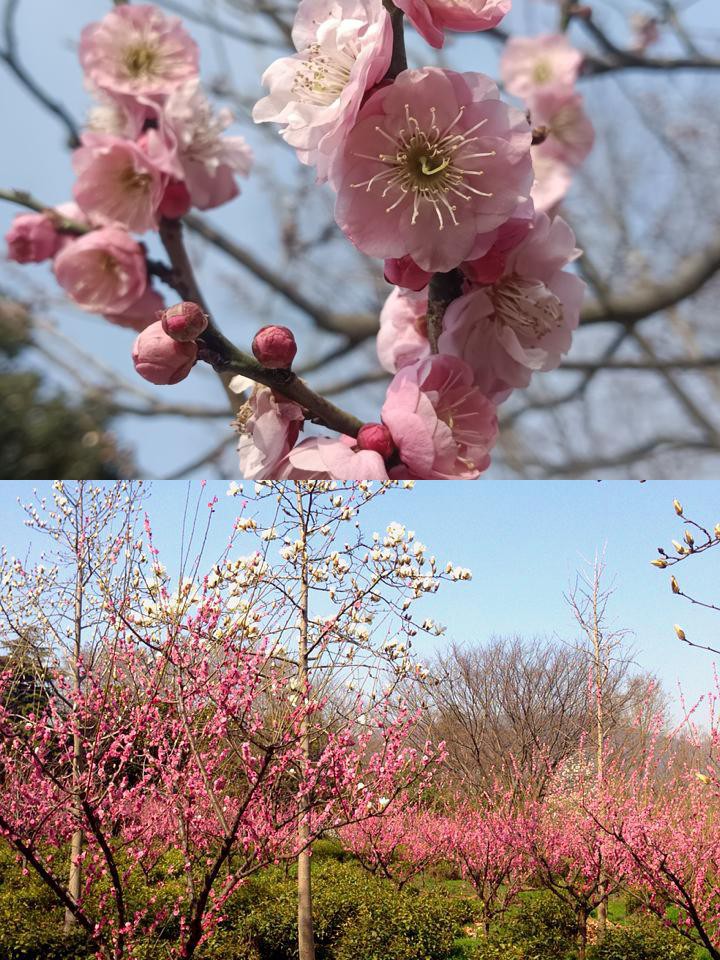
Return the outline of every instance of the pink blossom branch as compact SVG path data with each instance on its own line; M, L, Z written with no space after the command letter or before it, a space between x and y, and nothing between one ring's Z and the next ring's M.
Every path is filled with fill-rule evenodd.
M160 225L160 236L171 262L174 273L174 287L183 298L197 303L209 317L209 326L198 342L203 347L200 356L221 374L240 375L276 390L308 411L311 420L337 432L355 437L363 424L358 418L336 406L314 391L291 370L266 368L250 355L240 350L223 335L213 320L197 284L182 236L182 225L180 221L163 219Z

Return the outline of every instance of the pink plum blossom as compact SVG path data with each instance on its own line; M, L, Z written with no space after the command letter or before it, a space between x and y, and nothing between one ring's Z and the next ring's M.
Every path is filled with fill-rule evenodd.
M185 31L179 18L166 15L151 4L124 4L117 6L100 21L89 25L82 31L79 51L80 61L87 79L92 86L101 90L122 94L153 96L169 94L187 80L197 76L199 56L197 45Z
M533 163L535 179L532 186L531 195L535 208L539 212L546 212L550 210L563 200L569 190L572 183L572 172L567 164L553 157L534 153Z
M501 79L508 93L524 99L541 90L553 89L569 91L576 81L582 61L582 53L574 48L564 34L544 34L534 37L511 37L504 46L500 64Z
M562 269L579 255L572 230L559 216L552 220L545 214L539 214L532 230L524 241L509 254L503 276L492 285L475 289L453 301L446 310L438 343L440 352L463 358L473 369L475 381L483 393L497 403L507 398L513 388L528 386L533 372L555 369L570 348L573 331L577 328L585 284L576 276Z
M122 225L129 230L141 233L157 227L157 214L168 179L134 142L110 135L84 134L82 141L83 145L74 152L73 165L77 178L74 188L74 197L81 209L97 223Z
M380 314L380 327L376 342L378 357L382 367L392 373L396 373L400 368L424 358L431 352L427 334L426 312L427 308L427 292L413 293L395 288L389 295Z
M235 176L248 176L252 163L252 152L242 136L223 136L222 134L233 121L232 113L225 108L216 113L196 81L190 81L177 89L166 99L159 116L159 130L147 130L144 136L144 148L157 166L176 180L184 182L193 205L200 209L214 208L234 198L239 192Z
M8 246L8 259L23 264L34 262L38 263L53 257L61 245L61 239L51 217L44 213L29 213L19 215L15 217L5 238Z
M268 386L256 385L238 417L240 425L240 438L238 446L241 474L248 479L273 479L278 465L294 446L304 419L303 411L299 405L275 393Z
M490 465L489 451L496 440L498 427L495 407L473 383L473 370L460 358L439 354L404 367L397 373L389 386L382 410L382 421L390 431L402 461L411 474L420 479L475 479Z
M529 199L519 205L511 218L495 230L478 238L474 252L476 259L465 261L461 264L461 269L470 280L477 283L490 283L503 272L506 253L520 242L531 227L534 214L533 202ZM385 261L385 278L388 282L412 291L419 291L426 288L433 274L422 270L409 255L398 259L389 259Z
M483 284L492 283L501 276L504 270L508 255L525 238L532 227L533 207L532 202L523 207L522 216L517 215L521 211L516 211L516 215L511 219L494 231L492 244L486 252L475 260L467 261L462 264L463 273L471 282Z
M511 7L511 0L397 0L396 6L403 10L412 24L426 41L434 47L439 48L443 46L445 29L462 32L473 32L493 28L501 21Z
M156 314L162 311L165 305L163 298L158 292L149 286L140 298L122 313L114 313L108 312L103 314L104 318L111 323L118 326L132 329L138 332L142 331L157 319Z
M403 71L392 84L378 89L365 103L331 174L338 193L335 214L338 224L357 247L370 256L385 258L411 257L425 271L447 271L484 253L489 245L486 235L510 218L517 207L527 196L531 187L530 129L525 115L501 102L496 85L483 75L429 68Z
M181 342L174 340L166 334L160 321L155 321L144 329L135 340L132 351L132 357L135 368L139 375L153 384L164 385L175 384L186 378L197 359L198 349L196 342Z
M529 103L533 125L547 127L547 138L533 149L533 156L548 156L574 167L580 166L592 149L595 134L592 123L583 106L583 99L580 94L564 91L549 90L534 94Z
M134 305L145 292L147 285L147 271L144 253L139 244L124 230L117 227L107 227L92 231L67 244L56 256L53 262L53 268L57 281L75 303L91 312L121 314Z
M382 455L373 450L356 450L352 438L333 439L328 437L313 437L305 440L291 450L280 464L278 471L275 475L275 479L295 479L386 480L388 476Z
M301 162L316 166L319 180L327 179L330 161L345 139L356 118L365 94L382 80L389 66L392 52L392 25L381 0L301 0L292 34L297 54L276 60L266 71L261 81L269 90L269 95L258 102L253 111L254 122L275 122L283 125L282 136L296 151Z

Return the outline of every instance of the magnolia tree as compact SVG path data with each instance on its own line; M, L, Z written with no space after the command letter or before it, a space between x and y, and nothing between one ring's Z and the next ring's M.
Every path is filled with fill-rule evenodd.
M22 635L35 622L57 654L46 703L29 712L14 709L12 667L3 671L0 719L0 834L53 892L102 957L125 958L140 943L163 941L170 955L189 959L221 922L226 902L248 876L270 862L298 860L299 950L303 960L314 955L311 903L310 851L313 840L323 832L391 812L399 796L409 790L417 797L442 758L441 747L411 745L416 717L397 694L400 679L424 673L411 654L413 635L439 630L427 616L416 622L411 607L445 580L467 580L470 572L449 564L441 571L412 533L394 522L384 535L365 535L356 515L393 485L261 484L253 499L243 499L223 554L208 568L202 556L208 532L197 513L186 517L188 534L177 579L164 568L148 521L136 530L137 500L126 488L71 487L57 482L52 505L28 505L29 523L59 544L58 553L36 565L4 557L1 613L6 632ZM208 502L208 525L218 501ZM69 634L69 654L59 654Z

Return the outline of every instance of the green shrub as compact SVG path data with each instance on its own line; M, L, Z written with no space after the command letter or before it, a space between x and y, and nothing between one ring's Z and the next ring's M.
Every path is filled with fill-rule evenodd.
M695 948L675 931L667 928L656 919L638 914L633 914L631 919L623 926L609 929L601 942L590 947L588 951L588 960L692 960L695 956Z
M455 939L470 914L467 902L435 891L430 894L414 890L398 891L391 883L371 876L354 864L342 864L332 859L315 860L313 866L313 909L317 960L445 960L451 956ZM201 955L208 960L297 960L296 879L280 870L267 870L255 877L232 898L225 911L227 918Z
M576 918L571 908L550 892L540 891L522 898L510 911L506 919L505 926L508 938L512 943L522 948L522 960L570 960L575 954L577 927Z
M63 933L64 911L58 904L55 898L33 872L24 876L11 851L3 844L0 848L0 960L74 960L91 956L92 952L82 931L75 931L66 937Z

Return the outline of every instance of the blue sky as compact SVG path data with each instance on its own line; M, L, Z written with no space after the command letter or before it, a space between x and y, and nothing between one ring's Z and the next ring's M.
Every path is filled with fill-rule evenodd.
M720 614L698 610L671 594L668 572L650 566L658 546L670 547L670 538L681 540L684 528L673 511L672 498L680 499L690 517L711 526L720 521L720 484L708 481L682 482L502 481L477 484L425 481L410 491L397 490L371 504L364 515L365 530L382 529L392 519L406 524L442 561L449 559L473 571L471 583L449 584L428 601L428 613L448 627L447 637L432 642L442 645L448 638L482 642L494 635L554 636L571 641L577 632L563 596L579 568L605 546L608 578L614 578L616 590L610 607L612 625L632 631L627 641L641 670L655 672L676 700L679 684L690 701L711 687L713 656L680 643L672 632L675 621L683 625L688 637L720 647ZM171 571L179 550L181 517L188 488L185 481L156 483L148 502L148 511L163 560ZM29 499L35 486L41 495L49 484L5 481L0 489L0 538L14 554L24 556L34 539L24 526L16 498ZM704 600L719 601L720 547L680 565L675 572L683 588ZM219 495L207 557L210 564L225 543L238 502L226 496L227 482L209 482L202 500ZM200 483L192 481L191 493L200 493Z

